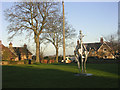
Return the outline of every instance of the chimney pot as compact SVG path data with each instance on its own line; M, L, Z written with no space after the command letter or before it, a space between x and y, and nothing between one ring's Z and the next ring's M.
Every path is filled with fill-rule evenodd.
M1 46L2 42L0 39L0 44Z
M9 44L10 45L12 45L11 41Z
M103 37L100 38L100 43L103 43Z
M9 46L9 48L12 48L12 43L10 41Z
M28 45L24 44L24 47L27 48L27 46Z

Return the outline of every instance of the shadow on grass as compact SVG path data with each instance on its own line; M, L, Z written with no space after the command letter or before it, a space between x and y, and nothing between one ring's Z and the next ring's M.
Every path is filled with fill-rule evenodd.
M89 64L88 63L87 68L90 69L96 70L104 72L118 75L118 71L119 73L118 69L119 71L118 64Z
M101 64L103 63L98 64L94 64L88 63L86 64L87 70L88 71L90 70L88 69L97 70L95 71L100 71L113 74L119 75L119 70L118 72L120 64L115 63L117 64L113 63L114 64L108 63ZM62 63L63 64L58 64L61 65L72 66L76 66L77 69L77 63L72 63L68 64Z
M113 78L103 77L98 76L94 76L94 75L90 77L82 76L74 76L74 73L72 72L64 71L53 68L55 69L51 69L37 68L35 68L41 66L39 65L35 65L37 67L34 67L34 65L20 66L15 66L15 65L13 66L3 66L2 69L2 82L3 88L118 88L118 84L117 79Z

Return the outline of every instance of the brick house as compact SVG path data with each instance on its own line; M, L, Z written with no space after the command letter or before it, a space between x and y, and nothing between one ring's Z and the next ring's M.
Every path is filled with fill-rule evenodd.
M115 59L114 52L111 47L106 43L108 42L103 41L103 38L100 38L100 42L92 43L84 43L88 50L91 48L91 49L89 53L89 57L96 57L106 59L114 59L114 57Z
M32 59L32 53L27 49L27 45L25 43L23 47L13 47L12 43L10 41L9 46L10 47L5 47L1 42L0 40L1 45L0 43L1 46L1 50L2 60L11 60L11 59L15 61L18 61L26 59Z

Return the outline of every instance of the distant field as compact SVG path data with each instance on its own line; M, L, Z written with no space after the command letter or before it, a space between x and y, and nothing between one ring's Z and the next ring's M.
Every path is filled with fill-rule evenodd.
M73 63L69 64L42 64L24 65L10 65L2 66L2 88L118 88L118 77L120 78L120 76L118 76L118 68L118 64L87 64L87 73L91 73L94 75L92 76L74 76L75 73L78 73L77 64Z

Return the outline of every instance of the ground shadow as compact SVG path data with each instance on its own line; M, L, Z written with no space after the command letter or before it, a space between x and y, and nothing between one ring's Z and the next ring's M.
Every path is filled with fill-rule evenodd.
M88 72L90 68L91 69L101 71L110 73L118 75L120 75L119 73L120 65L119 63L112 63L114 64L110 63L86 63L87 70ZM73 66L76 66L77 69L77 63L73 63L67 64L63 63L59 65Z
M94 75L90 77L82 76L78 77L73 75L75 74L74 73L60 70L56 69L49 69L37 68L31 65L28 65L23 67L17 66L3 66L2 69L2 87L5 88L117 88L118 86L117 79L113 78L104 77L94 76Z

